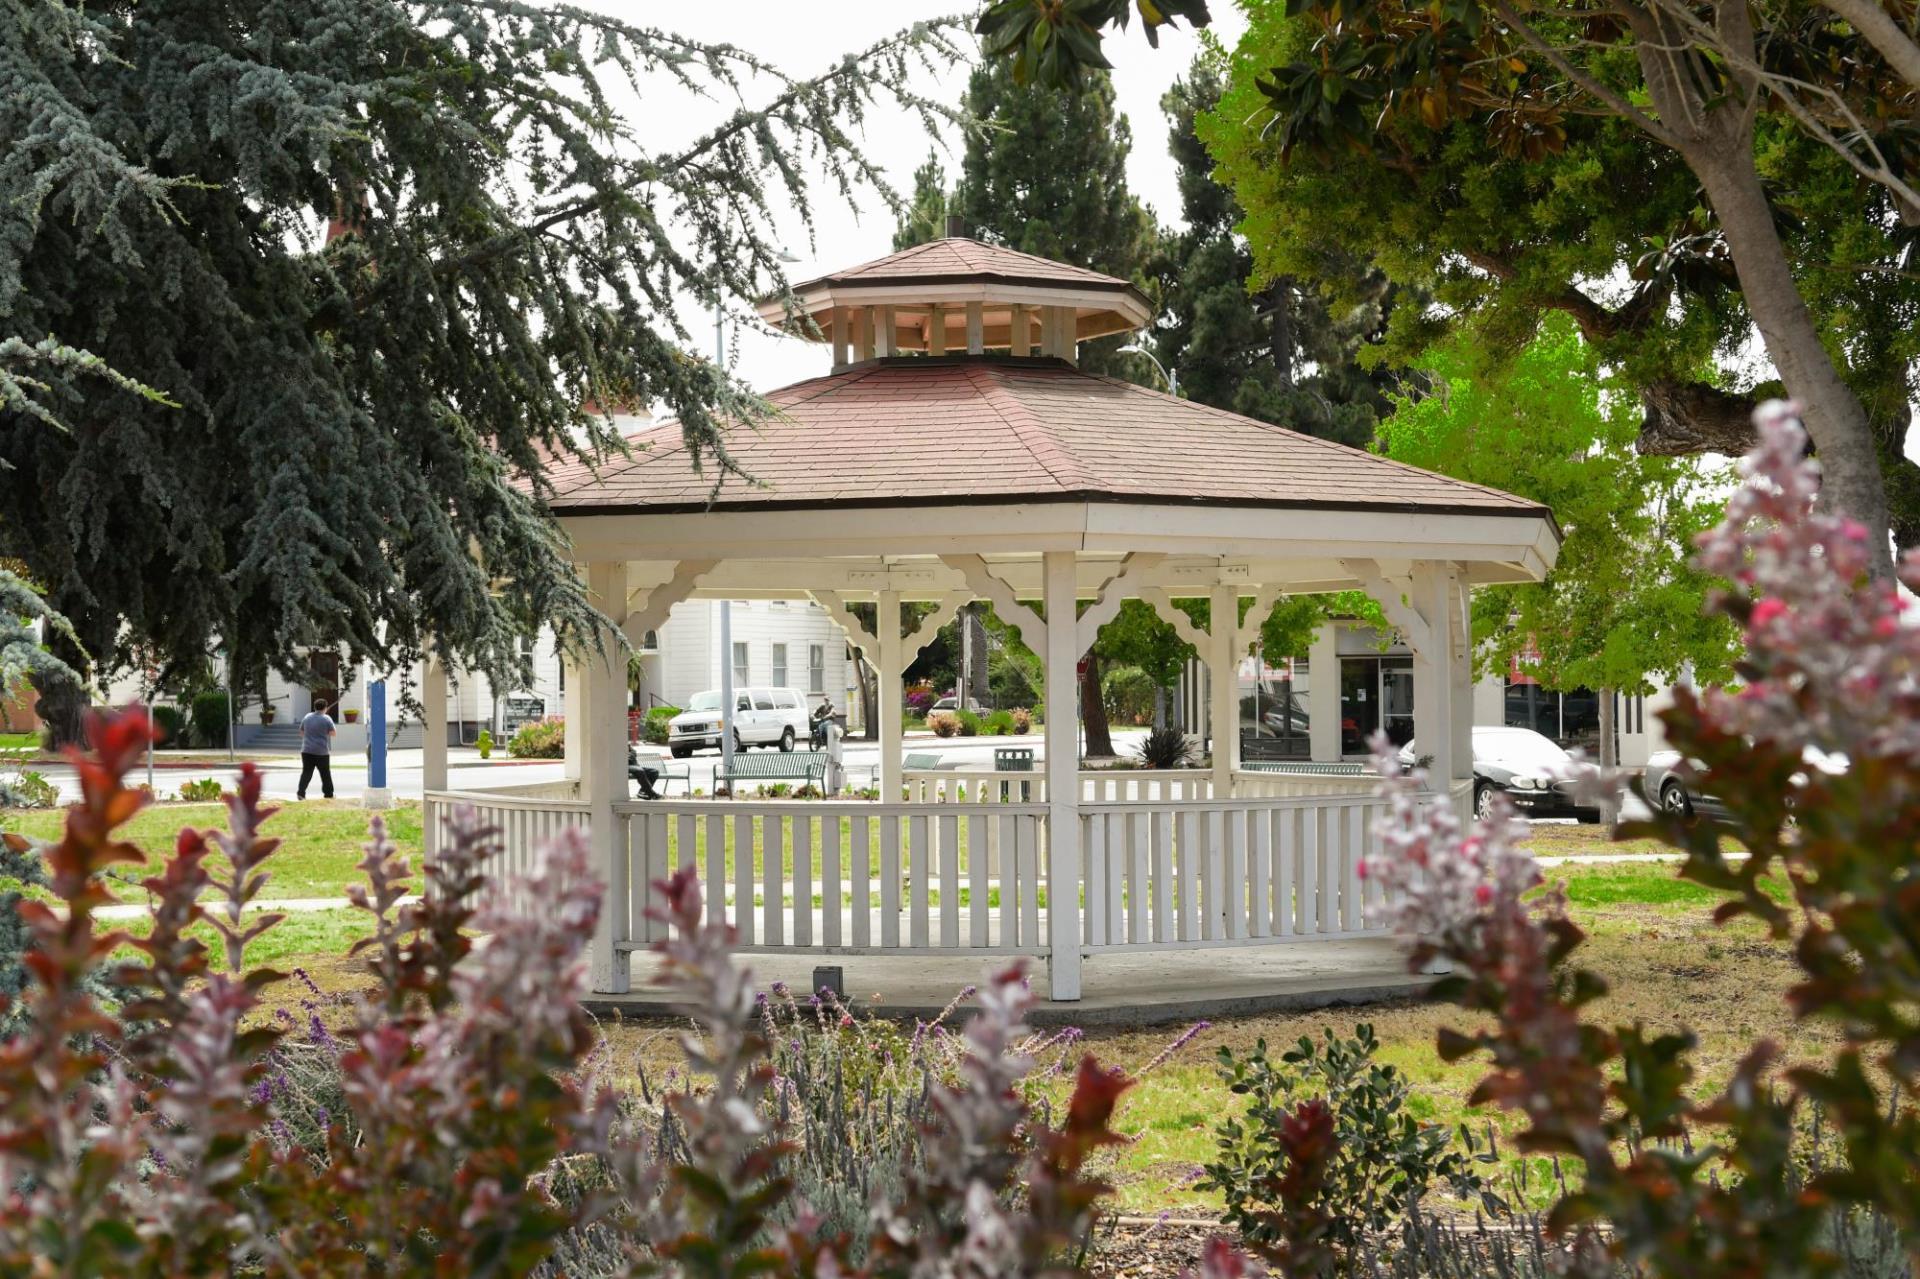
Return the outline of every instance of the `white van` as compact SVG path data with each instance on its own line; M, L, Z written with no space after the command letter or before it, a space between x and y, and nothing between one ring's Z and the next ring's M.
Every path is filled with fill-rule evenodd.
M737 749L776 745L783 751L791 751L799 741L806 741L810 731L809 714L804 695L793 689L748 687L735 690L736 706L733 718ZM683 758L700 748L720 748L721 698L719 691L705 691L695 694L686 710L669 720L669 745L673 757Z

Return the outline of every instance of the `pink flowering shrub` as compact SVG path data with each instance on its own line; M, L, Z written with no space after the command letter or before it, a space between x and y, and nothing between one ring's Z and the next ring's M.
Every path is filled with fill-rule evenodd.
M1622 829L1623 836L1656 833L1686 854L1680 875L1728 894L1715 918L1756 917L1790 947L1800 978L1788 995L1796 1014L1837 1029L1840 1045L1823 1059L1780 1068L1776 1045L1757 1042L1718 1095L1697 1101L1693 1036L1597 1022L1588 1010L1606 984L1575 961L1584 937L1523 850L1507 809L1468 831L1381 747L1375 751L1392 814L1380 824L1384 850L1366 868L1386 888L1392 921L1413 942L1413 964L1451 966L1437 990L1483 1019L1472 1031L1443 1030L1438 1049L1450 1061L1482 1053L1491 1067L1473 1096L1521 1114L1523 1147L1573 1160L1584 1177L1549 1217L1569 1243L1571 1272L1686 1276L1813 1275L1831 1268L1828 1244L1854 1213L1872 1212L1892 1221L1920 1265L1920 1125L1915 1119L1920 1083L1920 642L1896 583L1870 579L1864 530L1814 509L1819 471L1787 406L1771 405L1758 416L1761 440L1723 524L1700 537L1699 563L1731 583L1715 604L1746 626L1744 687L1696 695L1682 689L1664 717L1670 742L1692 761L1690 784L1728 807L1729 829L1669 815ZM1804 1167L1796 1138L1816 1105L1836 1132L1844 1160ZM1899 570L1908 587L1920 586L1920 558L1909 552ZM1726 856L1729 833L1751 854L1743 861Z
M373 921L357 948L377 981L338 1029L315 1022L304 1040L258 1014L261 990L285 978L248 962L248 947L280 921L245 908L265 887L274 850L258 772L244 768L224 832L183 831L163 871L148 879L152 928L141 940L101 926L105 869L143 858L116 834L151 798L125 785L151 734L140 713L93 721L93 755L74 754L84 796L43 858L58 905L18 904L33 938L21 1033L0 1045L0 1273L120 1275L437 1273L467 1275L546 1273L970 1277L1077 1274L1106 1185L1089 1171L1128 1079L1083 1057L1057 1117L1032 1102L1035 1068L1065 1070L1071 1038L1036 1036L1023 1025L1030 998L1019 966L993 974L926 1094L917 1143L852 1230L829 1230L796 1193L790 1089L763 1034L776 1027L731 956L731 930L707 921L691 870L656 886L671 933L660 952L693 1029L683 1039L687 1074L652 1106L619 1097L594 1067L583 961L602 897L577 833L557 839L517 891L489 894L486 871L498 834L465 811L451 821L417 899L406 866L376 819L350 900ZM106 966L131 998L120 1008L103 1005L94 976ZM300 1070L331 1080L323 1091L289 1081Z

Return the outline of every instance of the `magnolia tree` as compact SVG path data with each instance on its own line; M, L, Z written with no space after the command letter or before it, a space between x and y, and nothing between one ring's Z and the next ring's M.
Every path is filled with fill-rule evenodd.
M1465 830L1447 806L1432 804L1383 743L1375 751L1392 809L1381 825L1382 851L1364 869L1384 884L1394 924L1413 940L1413 963L1448 962L1439 992L1483 1017L1473 1031L1443 1030L1438 1048L1449 1061L1484 1053L1492 1067L1473 1097L1519 1112L1526 1148L1573 1159L1583 1176L1549 1219L1572 1238L1577 1273L1608 1273L1622 1261L1649 1275L1813 1275L1831 1267L1826 1248L1857 1212L1874 1210L1894 1222L1920 1264L1920 1190L1911 1173L1920 1135L1913 1108L1920 1085L1920 684L1920 630L1903 620L1910 601L1895 584L1874 580L1872 534L1854 520L1814 512L1820 474L1789 406L1774 404L1757 417L1761 440L1722 524L1699 537L1699 565L1731 583L1712 605L1744 626L1743 686L1697 695L1683 689L1665 719L1669 739L1689 760L1691 785L1722 800L1732 816L1727 830L1665 813L1622 834L1656 833L1686 853L1680 875L1728 894L1715 919L1753 916L1790 947L1800 978L1787 995L1796 1013L1837 1031L1837 1046L1822 1058L1780 1068L1775 1044L1756 1043L1722 1091L1700 1101L1692 1034L1599 1022L1587 1010L1607 985L1575 961L1584 936L1517 841L1522 830L1502 803L1491 820ZM1818 1108L1845 1154L1835 1167L1808 1167L1796 1137ZM1920 557L1909 551L1899 572L1907 587L1920 586ZM1730 835L1747 850L1744 860L1727 855Z

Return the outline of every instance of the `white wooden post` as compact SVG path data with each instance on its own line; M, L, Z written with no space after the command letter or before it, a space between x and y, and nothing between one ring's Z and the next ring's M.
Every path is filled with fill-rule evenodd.
M929 356L941 356L946 354L946 323L942 305L935 303L930 305L927 333L926 349Z
M570 651L563 648L559 655L564 688L562 694L563 736L563 767L565 779L575 783L576 793L584 775L585 759L585 701L583 695L583 670Z
M1417 754L1430 756L1429 776L1435 789L1446 794L1455 775L1454 699L1449 677L1450 635L1447 611L1452 580L1451 566L1425 560L1414 565L1410 603L1425 625L1423 634L1404 636L1413 652L1415 742Z
M595 934L590 963L592 989L604 993L625 993L629 987L629 956L614 946L630 934L629 870L624 837L625 827L612 808L628 796L625 752L627 741L627 654L617 629L597 635L598 646L582 653L585 767L581 792L588 806L587 827L591 864L607 888ZM623 562L598 562L588 565L588 589L596 608L616 621L623 620L627 602L627 565Z
M1028 307L1021 304L1012 304L1009 309L1010 319L1010 355L1017 357L1024 357L1030 354L1030 332L1028 320Z
M1078 689L1076 675L1079 656L1075 553L1068 551L1043 553L1043 596L1046 612L1045 692L1046 732L1045 761L1048 808L1048 932L1050 993L1054 1001L1078 1001L1081 996L1081 866L1077 740Z
M895 308L889 304L874 309L876 327L875 344L875 355L879 357L891 357L898 354Z
M835 371L845 367L848 362L849 332L848 313L846 308L834 307L831 313L830 330L833 349L833 366Z
M1209 718L1212 741L1213 797L1222 800L1231 796L1233 775L1238 763L1240 744L1237 665L1238 590L1230 586L1214 586L1210 591L1210 623L1208 655L1210 701Z
M448 787L447 683L446 670L434 646L430 644L423 660L420 697L423 717L423 756L422 767L424 791L445 791Z
M1342 755L1340 720L1340 669L1337 622L1325 621L1316 628L1309 653L1309 683L1308 698L1310 757L1313 762L1338 762Z
M978 355L984 353L984 331L982 302L971 301L966 304L966 331L967 349L969 354Z
M1474 717L1473 659L1469 589L1455 568L1449 573L1450 581L1448 612L1451 639L1449 653L1449 685L1452 697L1453 741L1453 761L1456 779L1472 777L1472 732Z
M879 780L880 800L884 803L899 803L901 798L903 738L903 672L905 664L901 631L901 600L898 591L881 591L877 598L876 623L879 652L876 667L880 723L880 765Z

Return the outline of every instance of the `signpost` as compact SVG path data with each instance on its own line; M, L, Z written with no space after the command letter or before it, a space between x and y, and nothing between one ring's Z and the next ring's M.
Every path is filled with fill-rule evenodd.
M376 680L369 683L367 691L368 741L368 784L363 797L364 806L370 809L384 809L391 805L391 793L387 781L386 685L384 680Z

